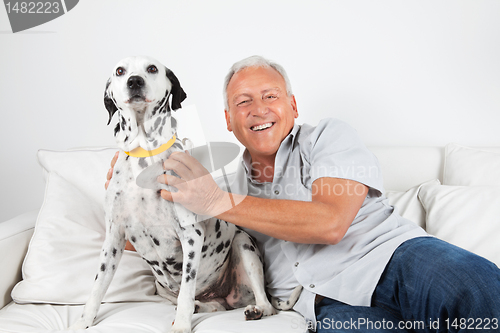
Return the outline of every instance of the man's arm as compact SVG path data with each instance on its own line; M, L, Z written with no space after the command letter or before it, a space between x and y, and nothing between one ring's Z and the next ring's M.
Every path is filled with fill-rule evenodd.
M213 180L206 169L187 153L174 153L164 164L165 168L174 171L180 178L174 176L166 175L159 177L159 181L176 187L179 192L170 192L163 189L161 194L164 199L182 204L188 209L198 214L214 216L237 225L248 228L273 237L299 243L324 244L336 244L341 240L361 207L368 192L368 187L355 181L336 178L320 178L313 182L311 202L288 200L264 199L248 196L232 195L221 190ZM234 207L232 202L238 203Z

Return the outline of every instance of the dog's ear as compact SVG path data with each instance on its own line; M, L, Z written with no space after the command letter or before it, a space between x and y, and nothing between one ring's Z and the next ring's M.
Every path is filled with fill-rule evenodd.
M171 92L172 96L171 107L174 111L181 108L181 102L182 102L186 99L187 95L181 86L179 80L171 70L165 67L167 79L168 78L172 84L172 90Z
M109 114L109 119L107 124L108 126L114 114L117 110L118 109L108 89L111 82L111 79L109 79L106 84L106 87L104 95L104 104Z

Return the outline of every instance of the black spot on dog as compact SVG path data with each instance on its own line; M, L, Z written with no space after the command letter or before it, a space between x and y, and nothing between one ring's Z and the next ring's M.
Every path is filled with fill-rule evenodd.
M120 130L120 125L121 124L117 123L114 129L114 134L115 138L116 136Z
M192 279L191 278L190 275L187 275L185 281L188 282Z
M134 236L132 236L130 240L132 241L130 242L136 242L136 237Z
M154 125L153 126L153 130L156 130L159 126L161 123L161 118L157 118L155 121Z
M186 273L190 273L191 269L191 263L187 263L186 268Z
M117 250L116 248L113 248L112 253L114 258L116 256Z
M151 266L159 266L159 262L157 261L150 261L146 259L145 259L147 263Z
M188 242L188 244L192 246L193 244L194 246L194 240L193 239L189 239Z
M229 241L228 239L224 245L225 248L229 247L231 243L230 239Z
M156 246L159 246L160 244L159 240L158 240L155 238L153 238L153 241Z
M246 244L243 244L243 249L253 251L251 252L255 252L255 250L254 246Z
M195 229L196 233L200 236L202 235L201 231L199 229Z
M163 276L164 275L162 271L160 270L156 270L156 273L161 276Z
M216 236L217 239L221 237L221 231L219 231Z
M180 143L176 142L177 143L174 143L172 147L177 149L182 150L183 147L182 146Z
M166 261L167 264L170 265L174 265L176 263L175 258L167 258Z
M106 269L106 265L104 263L102 264L101 265L100 270L103 271L107 270Z
M149 165L148 164L145 158L140 158L138 163L140 167L145 168Z
M182 270L183 263L182 262L180 263L176 263L173 267L174 269L178 271Z
M122 116L121 119L121 124L120 122L121 128L123 131L125 130L126 122L125 118Z
M200 251L205 252L208 248L208 246L207 245L203 245L202 250Z
M224 246L224 242L222 242L217 246L216 251L218 253L219 253L223 250Z
M220 229L220 221L221 220L217 219L215 227L215 231L218 232Z
M116 268L115 264L114 266L113 264L112 269L115 270Z
M190 277L193 279L195 279L196 275L196 270L192 270L190 274Z
M177 122L175 118L171 117L171 128L175 128L173 129L177 128Z
M95 279L96 281L98 278L99 274L96 274Z
M189 259L193 259L195 255L195 253L196 252L192 251L188 254Z

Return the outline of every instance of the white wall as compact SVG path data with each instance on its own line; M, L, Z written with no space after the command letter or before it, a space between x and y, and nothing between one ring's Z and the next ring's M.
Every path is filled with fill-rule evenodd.
M152 56L163 62L177 74L189 96L186 104L196 105L208 140L233 140L225 128L221 90L224 75L232 63L249 55L260 54L278 61L288 70L299 107L299 122L315 123L323 117L338 117L356 127L367 145L421 145L442 146L451 141L474 146L500 145L500 1L494 0L406 0L310 0L192 1L86 0L62 17L22 33L11 34L5 10L0 9L0 140L2 147L0 170L0 221L41 205L44 187L40 168L36 161L36 151L40 148L58 150L81 146L113 145L112 128L106 127L107 115L102 100L105 83L115 63L125 56L142 54Z

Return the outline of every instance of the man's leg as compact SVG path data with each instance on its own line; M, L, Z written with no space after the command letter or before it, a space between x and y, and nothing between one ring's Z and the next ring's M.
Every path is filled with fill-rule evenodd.
M500 270L491 262L472 253L433 237L423 237L410 240L402 244L395 252L379 282L372 298L372 306L381 308L398 316L407 322L426 323L426 329L416 331L448 332L463 332L475 330L490 331L500 331Z
M402 244L395 252L380 280L372 298L372 307L350 306L334 300L324 299L316 308L318 332L461 332L476 330L489 331L500 331L500 271L494 264L483 258L433 237L422 237L410 240ZM362 325L347 327L320 324L326 322L337 322L350 323L357 322L372 324L371 326ZM386 326L380 326L385 322Z
M352 332L402 333L406 333L410 331L404 330L404 324L399 317L384 309L375 307L351 306L335 300L324 298L316 307L316 319L317 317L316 329L316 333L347 332L354 333Z

